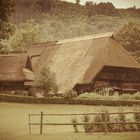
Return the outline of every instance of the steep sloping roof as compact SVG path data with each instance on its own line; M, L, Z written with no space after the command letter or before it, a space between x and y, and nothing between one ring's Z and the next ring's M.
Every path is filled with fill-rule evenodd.
M49 46L56 43L57 42L47 42L45 43L35 44L29 47L27 51L27 53L29 56L32 63L32 67L34 67L34 66L38 60L43 50L49 45Z
M10 55L0 55L0 81L20 81L31 80L31 77L27 78L29 77L25 75L23 71L23 70L26 66L26 61L27 63L28 56L24 54L14 54Z
M33 68L39 58L41 53L42 53L43 50L46 46L44 44L40 44L38 45L33 45L28 48L27 52L30 58L32 63L32 66Z
M89 83L97 74L104 66L114 66L123 67L140 68L140 66L126 51L126 50L121 47L115 40L111 38L111 33L103 35L97 36L90 36L76 39L72 39L61 41L60 41L56 44L55 45L46 47L43 51L36 65L34 70L37 71L40 66L44 65L48 65L51 69L54 73L55 71L57 81L60 88L58 91L63 92L72 88L78 83Z

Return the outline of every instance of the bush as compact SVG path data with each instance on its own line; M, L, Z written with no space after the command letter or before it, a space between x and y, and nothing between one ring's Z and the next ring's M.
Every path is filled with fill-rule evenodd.
M75 98L78 96L76 91L72 90L70 90L66 92L63 97L66 99L70 99Z
M45 66L44 65L36 75L34 82L34 85L35 87L44 91L44 96L48 97L50 93L49 92L57 93L58 91L58 86L56 82L55 75L50 69L49 67Z
M18 26L20 27L17 27L13 35L7 40L5 40L3 41L5 46L10 49L11 52L18 52L16 53L22 52L26 52L28 47L29 47L33 44L41 42L44 42L45 40L43 36L42 36L39 28L39 24L38 24L33 20L30 20L26 21L26 23L23 23Z
M140 124L131 124L131 122L137 121L135 122L140 122L140 114L136 113L133 118L127 118L128 116L122 113L123 114L113 115L113 114L111 115L107 112L106 111L107 114L106 118L108 123L109 122L118 123L122 122L120 123L130 122L130 124L108 124L107 127L107 131L110 132L121 132L134 131L139 130L140 132ZM102 111L101 112L93 117L89 115L84 115L82 119L82 122L85 123L83 126L85 133L101 132L105 132L105 113L106 112ZM102 124L95 124L97 123L104 123Z
M139 48L140 40L140 24L138 23L133 22L129 22L129 23L124 25L115 35L115 37L117 40L118 41L121 43L124 48L131 52L140 51L140 46Z
M74 118L71 120L73 124L74 131L77 133L79 132L77 124L78 123L76 118Z
M83 126L85 133L91 133L92 129L92 125L88 124L89 122L90 124L90 119L91 119L89 115L84 115L82 120L84 124L85 123L88 123L84 125Z
M84 93L79 95L78 98L90 98L93 99L91 98L96 99L119 99L120 97L119 98L119 93L117 92L112 93L112 90L102 90L98 92L86 93Z
M100 97L100 95L96 93L84 93L82 94L81 94L77 97L80 98L90 98L99 99Z
M133 96L135 97L132 97L136 100L140 100L140 92L135 93Z
M97 115L96 116L92 118L88 115L84 115L82 120L83 122L84 123L88 123L85 125L83 125L85 133L101 132L103 132L105 131L105 124L104 126L105 118L105 114L103 111ZM107 119L108 123L110 120L110 116L111 115L107 114ZM95 124L96 122L100 123L104 123L102 124ZM110 128L112 127L108 126L109 129L112 129ZM89 123L91 124L88 124Z
M136 113L134 114L134 118L136 122L140 122L140 114ZM137 130L140 131L140 124L135 125L137 126Z

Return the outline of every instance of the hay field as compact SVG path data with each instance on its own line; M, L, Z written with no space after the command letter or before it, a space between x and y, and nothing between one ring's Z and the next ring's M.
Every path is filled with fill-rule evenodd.
M138 140L140 135L140 133L134 132L136 133L113 133L105 135L103 133L101 134L88 134L82 133L74 134L72 126L60 126L62 127L56 126L51 126L53 127L48 126L44 126L43 132L46 133L41 136L39 135L39 131L38 126L33 127L32 132L34 133L31 135L29 135L28 128L28 114L31 113L39 113L42 111L45 113L83 113L94 112L98 112L101 110L107 110L111 112L123 110L124 111L131 111L134 109L136 109L140 111L140 107L110 107L96 106L76 105L60 105L40 104L27 104L7 103L0 103L0 140L47 140L45 139L52 140L61 140L65 139L70 140L89 140L94 138L96 140L100 139L101 140L112 140L110 139L119 140ZM44 120L44 122L70 122L72 118L73 117L57 117L55 116L51 117L47 116ZM39 118L35 117L31 120L35 122L39 121Z

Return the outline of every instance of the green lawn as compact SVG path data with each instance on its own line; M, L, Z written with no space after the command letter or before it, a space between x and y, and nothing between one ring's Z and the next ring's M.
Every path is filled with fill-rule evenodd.
M79 133L77 134L73 132L73 128L70 126L44 126L43 131L44 133L41 137L39 134L39 126L32 127L32 135L29 135L28 124L28 114L31 113L39 113L42 111L45 113L82 113L97 112L100 110L108 110L109 112L113 112L118 111L123 109L125 111L131 111L135 109L139 110L140 112L140 107L110 107L96 106L76 105L61 105L41 104L27 104L7 103L0 103L0 140L52 140L61 140L65 139L68 140L88 140L92 139L99 140L97 139L104 140L139 140L140 134L140 133L135 132L135 133L110 133L106 135L102 133L102 134L97 133L95 134L91 134ZM70 117L58 117L54 116L52 117L46 116L48 117L44 118L44 122L70 122L72 118ZM33 119L32 117L32 121L37 122L40 120L38 117L34 117Z

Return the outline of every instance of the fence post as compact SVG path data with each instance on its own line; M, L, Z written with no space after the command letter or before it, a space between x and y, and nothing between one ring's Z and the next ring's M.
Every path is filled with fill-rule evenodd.
M106 110L104 116L105 114L105 120L104 124L105 134L107 134L107 116L108 114Z
M43 130L43 112L41 112L40 125L40 133L42 136Z
M30 118L30 113L29 115L29 134L31 134L31 126L30 121L31 123Z

